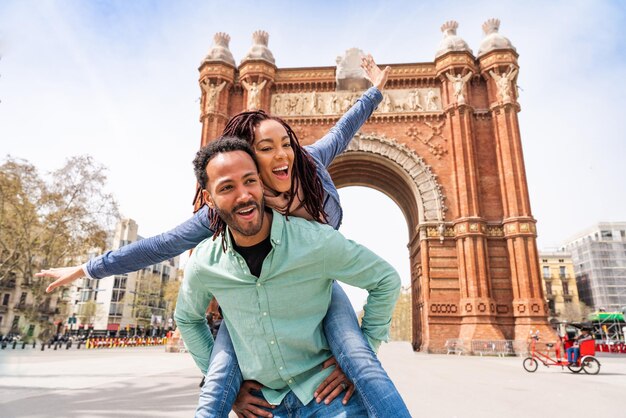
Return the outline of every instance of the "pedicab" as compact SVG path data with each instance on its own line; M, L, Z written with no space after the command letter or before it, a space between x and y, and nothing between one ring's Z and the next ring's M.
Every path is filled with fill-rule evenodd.
M523 366L526 371L531 373L536 371L540 362L546 367L555 366L560 366L563 370L566 366L572 373L579 373L583 370L586 374L595 375L599 373L601 365L595 356L595 339L584 340L579 343L580 354L576 363L569 363L567 359L563 358L562 354L566 354L566 350L574 345L574 341L570 339L560 337L561 343L554 351L555 355L553 357L550 352L554 345L553 343L545 343L546 348L545 353L537 349L537 342L540 340L538 331L531 335L529 347L529 356L523 360ZM563 347L563 353L560 352Z

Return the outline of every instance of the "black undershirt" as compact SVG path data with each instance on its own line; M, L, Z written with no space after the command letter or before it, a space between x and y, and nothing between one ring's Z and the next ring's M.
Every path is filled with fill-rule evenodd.
M261 242L252 246L246 247L242 247L237 245L234 240L231 240L234 250L242 256L246 262L252 275L256 276L258 278L260 275L263 263L266 257L272 249L269 233L268 236Z

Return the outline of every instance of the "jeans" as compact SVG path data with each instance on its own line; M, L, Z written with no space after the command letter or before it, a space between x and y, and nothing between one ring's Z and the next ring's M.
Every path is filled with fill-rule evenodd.
M358 403L362 403L370 417L386 417L391 415L398 418L411 416L399 393L370 347L359 326L357 318L346 294L338 284L334 282L331 303L323 323L325 334L332 353L348 378L355 384L356 391L352 398L360 398ZM227 328L224 321L219 329L211 357L205 383L201 391L196 417L201 418L215 417L226 418L237 396L242 381L242 377ZM335 398L341 403L342 395ZM351 398L349 405L355 400Z
M568 362L576 364L580 355L580 349L578 346L575 346L571 347L566 350Z
M322 402L318 403L314 400L310 401L307 405L303 405L293 392L289 392L280 404L273 409L260 408L271 412L274 418L307 418L311 417L346 418L352 418L367 417L367 412L359 397L352 397L346 405L342 405L342 397L340 396L334 399L331 403L327 405ZM261 391L252 391L252 395L263 398Z

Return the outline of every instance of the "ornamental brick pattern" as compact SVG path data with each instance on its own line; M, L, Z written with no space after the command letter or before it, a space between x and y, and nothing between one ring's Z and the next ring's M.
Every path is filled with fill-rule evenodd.
M353 140L345 153L336 159L330 170L337 187L356 185L371 187L386 194L398 204L407 220L412 292L413 346L415 350L441 350L449 338L526 340L530 330L540 329L543 334L553 335L547 321L547 307L540 279L536 240L536 222L531 213L518 118L519 107L515 80L518 70L518 53L511 47L483 52L478 59L466 48L445 50L431 63L392 64L388 83L383 92L385 99ZM270 59L246 58L238 68L225 61L204 60L199 69L201 83L226 84L212 106L206 106L206 91L201 88L202 145L219 136L229 118L246 109L248 91L240 81L266 83L260 93L260 108L285 118L305 145L324 135L362 92L358 91L337 91L336 67L278 69ZM469 75L466 82L455 81L454 75Z

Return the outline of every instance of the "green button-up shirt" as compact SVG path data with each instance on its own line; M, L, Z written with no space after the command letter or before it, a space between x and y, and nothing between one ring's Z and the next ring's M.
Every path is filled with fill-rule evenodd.
M225 252L222 248L221 239L203 241L195 250L186 266L184 280L180 288L175 317L182 336L197 365L205 374L214 342L206 321L205 310L214 296L218 299L228 328L244 379L257 381L264 385L263 394L270 404L279 404L291 389L304 405L313 399L314 390L330 373L330 369L321 369L321 364L332 355L323 332L322 321L330 304L332 283L334 279L368 290L369 294L362 322L362 330L375 349L382 340L387 340L392 312L400 290L400 279L393 267L365 247L347 239L329 226L295 217L286 218L274 210L270 235L272 249L264 260L259 279L251 274L245 261L233 248L227 233Z

